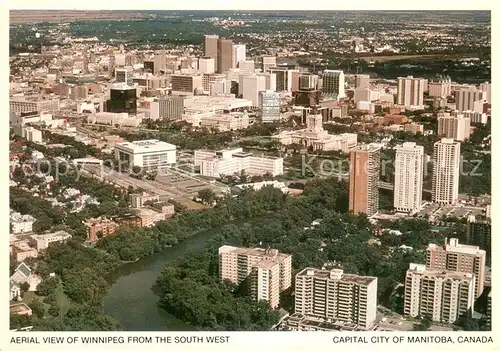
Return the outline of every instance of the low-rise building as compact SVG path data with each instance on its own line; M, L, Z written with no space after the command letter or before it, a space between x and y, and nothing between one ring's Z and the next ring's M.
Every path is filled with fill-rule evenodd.
M152 140L146 140L130 142L124 142L115 144L115 158L122 162L127 162L131 168L135 166L146 169L164 169L176 163L176 147L175 145L160 141L151 139Z
M244 152L242 148L236 148L217 151L200 150L196 150L194 156L194 162L195 166L200 166L200 173L205 176L218 178L224 175L240 174L242 170L251 175L262 175L269 173L275 176L283 174L283 159L278 157L256 156L250 153Z
M46 249L51 243L58 242L65 242L71 238L72 236L68 233L64 231L60 230L52 233L48 233L36 235L32 235L31 238L35 240L36 244L36 249L39 251Z
M21 215L21 214L17 212L11 211L10 217L11 233L17 234L21 233L25 233L32 232L33 228L33 224L37 221L36 220L33 216L29 215Z
M307 147L311 147L315 150L320 150L327 151L338 150L343 152L347 152L357 145L357 134L351 133L344 133L337 135L333 135L324 130L322 124L323 117L321 114L307 115L307 127L308 128L294 131L284 131L272 137L275 138L283 145L298 144Z
M105 217L100 217L94 218L88 220L85 224L87 226L88 230L87 238L89 242L93 242L103 237L109 236L114 234L118 228L118 224L111 220Z

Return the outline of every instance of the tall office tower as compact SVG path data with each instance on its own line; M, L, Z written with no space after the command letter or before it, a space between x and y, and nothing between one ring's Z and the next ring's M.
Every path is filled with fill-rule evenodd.
M485 82L485 83L480 84L479 88L484 94L483 93L484 100L487 104L491 104L491 85L489 82Z
M246 45L244 44L234 44L233 47L233 59L232 68L235 68L239 67L239 63L242 61L246 61Z
M79 85L72 88L71 89L70 98L73 99L77 100L82 99L86 99L88 95L88 89L86 86L82 85Z
M253 60L243 60L238 62L238 67L240 70L241 71L249 73L254 73L255 71L255 64Z
M330 96L334 96L338 99L345 98L345 77L343 71L339 70L324 70L322 78L322 91L323 95Z
M422 191L424 164L424 147L417 145L413 142L406 142L401 145L396 147L394 177L394 208L399 212L407 212L412 213L420 210L422 202Z
M355 88L358 88L369 89L370 85L370 76L365 74L356 74L355 77Z
M107 112L112 112L119 113L126 112L130 114L136 114L137 110L137 92L135 87L131 87L124 83L119 83L110 87L110 98L106 104L107 108Z
M484 92L480 90L468 88L462 88L462 89L455 91L456 110L461 111L459 112L466 111L483 112L482 105L478 107L479 105L474 103L484 101Z
M353 149L350 154L350 167L349 190L349 210L356 214L364 213L369 216L374 214L378 211L379 199L379 192L378 187L380 167L380 146L372 144L361 145Z
M258 73L255 75L265 77L265 84L266 90L269 90L276 91L276 74L272 73Z
M159 118L166 120L181 120L184 112L184 97L180 96L162 96L158 99L159 107Z
M467 244L473 245L478 247L486 252L486 265L489 266L491 265L491 219L482 219L476 218L476 216L471 215L468 217L467 238Z
M201 73L206 74L211 74L215 72L215 60L212 58L207 57L203 57L198 59L198 69Z
M412 76L405 77L398 77L397 82L397 104L402 106L423 109L424 107L423 93L424 93L426 86L426 80L422 78L415 78Z
M219 38L217 45L217 59L218 61L216 67L218 73L224 73L230 70L233 66L233 41L229 39Z
M318 76L313 74L301 74L299 77L299 83L298 90L310 90L308 89L316 90L318 86Z
M167 59L165 51L161 50L156 50L154 56L153 60L154 62L154 74L158 74L165 73L167 69Z
M287 91L290 92L292 91L292 86L293 76L294 72L298 72L297 70L286 68L288 67L273 67L268 69L268 73L269 72L276 75L276 91L279 92Z
M260 75L254 74L252 75L246 75L240 76L240 82L242 89L242 94L243 98L252 101L252 107L259 107L259 92L267 90L266 87L266 75Z
M469 118L461 114L459 114L452 116L446 113L438 114L438 127L437 134L442 137L447 138L453 139L457 141L464 141L470 137L471 130L470 127L471 122Z
M427 248L426 263L427 270L445 270L464 273L472 273L475 277L475 298L478 298L482 293L484 288L485 274L485 268L486 252L475 246L459 244L458 239L454 238L445 240L444 246L439 246L435 244L429 244Z
M277 63L276 58L275 56L262 56L261 59L262 72L267 73L270 68L275 67L276 67Z
M236 284L240 284L246 280L249 282L250 294L251 298L257 301L263 300L268 302L271 308L276 309L279 305L280 299L279 294L291 287L292 279L292 256L287 254L279 253L276 249L244 248L240 248L224 245L219 248L219 273L221 281L228 280Z
M333 320L356 324L363 328L369 329L374 323L376 318L377 300L377 277L363 276L351 274L344 274L342 269L323 270L312 268L305 268L296 275L295 284L295 312L309 317Z
M116 66L125 66L126 64L126 55L124 54L118 54L114 55L114 61Z
M132 82L133 72L133 68L129 66L127 67L116 67L115 70L115 79L116 83L122 83L131 84Z
M204 57L214 58L215 67L215 71L218 71L218 44L219 36L215 35L205 35L204 38Z
M222 80L218 80L211 82L210 81L209 93L210 91L210 96L225 95L226 95L230 94L231 86L231 81L230 81L226 79L220 79Z
M355 89L354 90L354 103L356 103L356 104L361 101L366 101L370 102L372 93L370 89L364 88L357 88Z
M280 122L280 94L270 90L269 90L259 92L259 106L261 110L261 115L262 123Z
M475 278L473 274L440 270L430 270L424 265L411 263L406 275L405 284L404 309L404 314L413 317L426 317L435 322L454 323L461 317L470 317L474 308L474 290Z
M192 95L198 89L203 89L203 75L188 75L176 74L171 76L172 94L177 95L184 95L182 94Z
M460 158L460 143L456 142L452 139L443 138L441 141L434 143L433 164L432 195L432 201L441 204L454 204L458 200L459 182Z

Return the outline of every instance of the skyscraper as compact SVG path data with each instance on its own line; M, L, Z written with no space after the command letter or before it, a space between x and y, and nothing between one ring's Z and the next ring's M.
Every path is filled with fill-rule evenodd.
M355 75L355 88L358 88L369 89L370 81L370 76L365 74L359 74Z
M305 316L317 318L342 321L342 322L356 324L364 328L368 328L372 326L376 318L377 300L377 277L363 276L351 274L344 274L342 269L323 270L312 268L305 268L296 275L295 284L295 312Z
M286 91L291 92L292 88L293 74L299 71L294 69L290 69L287 67L274 67L268 69L269 72L276 75L276 92L280 92Z
M474 286L475 278L473 274L441 270L432 270L423 265L412 263L406 273L404 303L404 314L413 317L426 317L435 322L454 323L461 317L467 317L472 314L474 306Z
M215 35L205 35L204 38L204 56L206 57L213 58L215 63L215 69L217 72L218 68L218 44L219 36Z
M299 76L299 83L298 90L307 90L309 89L316 90L318 85L318 76L313 74L303 74Z
M441 204L454 204L458 199L459 183L460 161L460 143L450 139L444 138L434 144L433 163L432 196L432 201Z
M400 212L412 212L420 210L422 201L422 190L424 163L424 148L413 142L406 142L399 146L396 146L396 150L394 171L394 208Z
M349 200L349 210L356 214L364 213L369 216L374 214L378 211L379 199L379 192L378 188L380 165L380 146L373 144L359 146L353 149L350 154Z
M415 108L420 109L424 108L423 94L425 90L426 80L422 78L415 78L412 76L405 77L398 77L397 82L397 104L402 106Z
M233 66L233 41L229 39L220 38L217 43L217 59L218 61L216 66L218 73L224 73L230 70Z
M233 61L232 68L237 68L239 64L239 62L244 61L246 61L246 45L244 44L234 44L233 47Z
M438 127L437 134L442 137L447 138L453 139L457 141L464 141L470 137L470 125L471 121L470 118L463 116L465 115L460 114L453 116L447 113L438 114Z
M158 99L159 107L159 118L167 120L181 120L184 112L184 97L180 96L162 96Z
M266 75L251 74L253 75L244 75L240 76L240 81L242 93L243 98L252 101L252 106L257 107L259 106L259 92L267 90L266 87Z
M324 70L322 78L322 94L329 96L336 96L337 99L344 98L345 96L345 77L343 71L339 70Z
M276 58L275 56L262 56L261 59L261 61L262 70L265 74L270 68L275 67L276 67L277 63Z
M491 231L492 227L490 219L480 219L472 215L468 217L467 238L467 244L469 244L477 246L486 252L486 265L490 266L491 262Z
M483 112L483 111L477 108L477 103L475 106L475 102L484 100L485 93L482 90L464 88L454 92L455 94L456 110L460 111L460 112L464 111L468 111Z
M215 72L215 59L208 57L203 57L198 59L198 69L201 73L206 74L211 74Z
M125 83L118 83L111 86L110 91L110 98L106 104L107 108L107 112L112 112L119 113L126 112L134 115L137 111L137 95L136 88L130 86Z
M280 120L280 94L273 91L267 90L259 92L259 106L261 110L262 123L277 122Z
M484 288L485 274L485 266L486 252L475 246L459 244L458 239L453 238L449 239L445 239L445 243L442 247L435 244L429 244L427 248L426 265L427 269L432 270L444 270L465 273L469 273L475 276L475 299L479 297L482 293Z
M249 290L251 298L257 301L268 301L271 308L275 308L279 306L280 299L279 294L291 287L292 277L292 256L281 253L274 249L246 248L241 248L224 245L219 248L219 275L221 281L228 280L236 284L240 284L246 280L249 282Z

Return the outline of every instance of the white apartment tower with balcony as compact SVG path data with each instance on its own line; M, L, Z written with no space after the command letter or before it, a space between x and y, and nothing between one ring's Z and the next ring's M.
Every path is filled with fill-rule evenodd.
M396 147L394 178L394 208L399 212L413 213L420 210L422 203L422 190L424 166L424 148L412 142L406 142L401 145Z
M424 107L423 94L425 90L426 80L422 78L415 78L412 76L405 77L398 77L397 82L397 104L410 108L417 109L423 109Z
M351 274L344 274L342 269L325 270L312 268L305 268L296 275L295 286L295 312L308 317L318 318L327 321L338 321L355 324L367 329L373 325L376 319L377 297L377 277L363 276Z
M475 276L470 273L457 272L442 270L430 270L424 265L411 263L406 275L404 301L404 314L413 317L426 317L436 322L453 323L463 316L468 316L473 313L474 305L474 296Z
M432 194L432 201L441 204L454 204L458 200L459 188L460 162L460 143L453 140L453 139L444 138L434 144L433 165Z

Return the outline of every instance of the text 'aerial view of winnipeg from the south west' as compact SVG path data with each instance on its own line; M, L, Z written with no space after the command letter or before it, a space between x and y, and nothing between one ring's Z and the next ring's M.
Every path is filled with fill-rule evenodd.
M451 331L491 331L491 12L487 11L111 11L11 10L9 51L10 157L10 331ZM461 337L461 342L487 342L492 337Z

